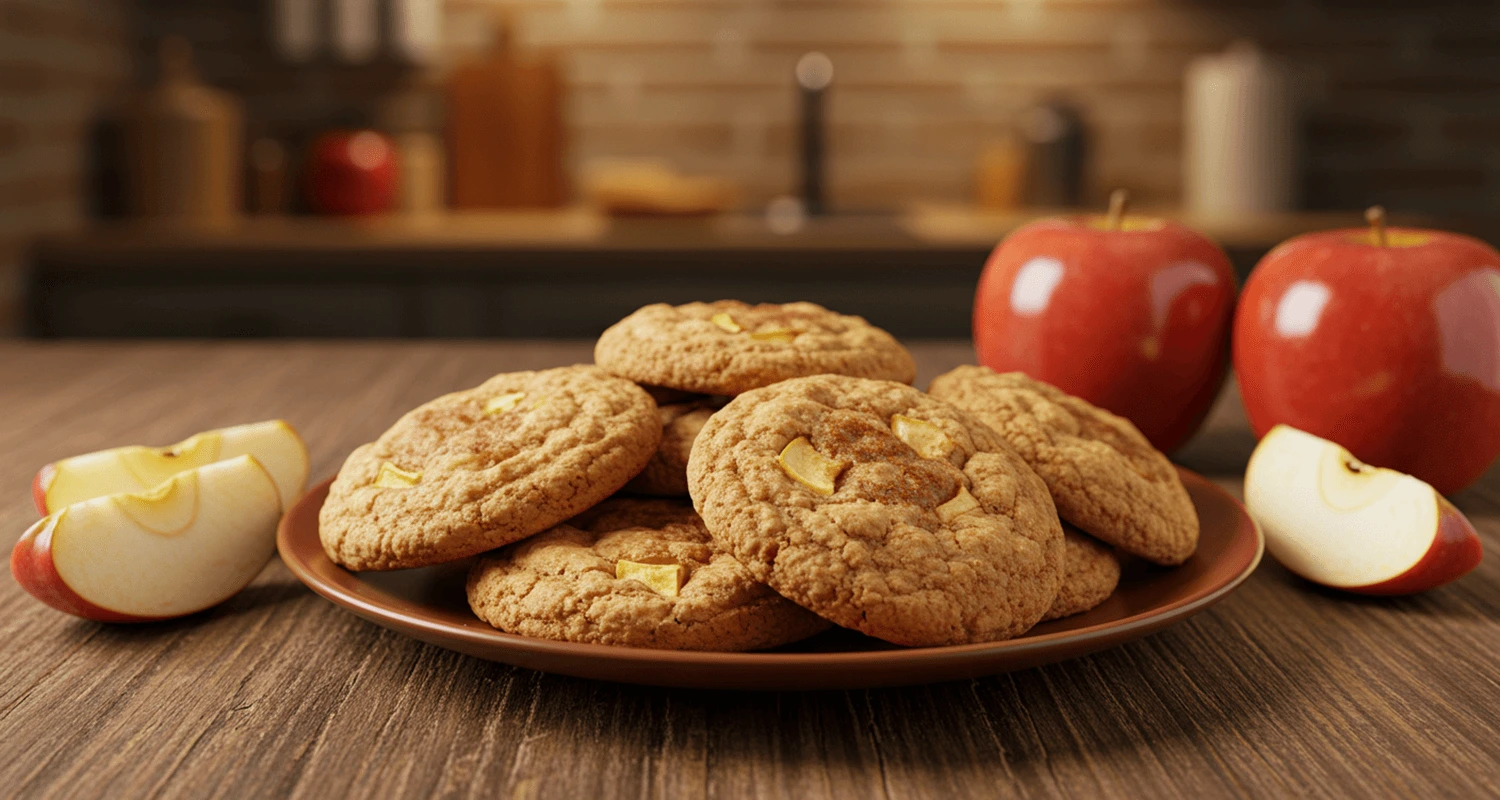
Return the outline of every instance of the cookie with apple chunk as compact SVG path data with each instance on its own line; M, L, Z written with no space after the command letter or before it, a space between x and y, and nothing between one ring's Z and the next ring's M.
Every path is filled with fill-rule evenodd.
M625 487L626 491L646 495L668 497L686 497L688 493L686 470L693 442L706 421L727 398L702 397L696 400L659 406L659 415L662 422L662 438L658 451L642 471Z
M595 345L595 362L610 372L646 385L702 394L731 396L790 378L827 373L908 382L915 379L915 363L909 352L890 334L859 317L839 314L809 302L751 305L730 299L709 303L697 302L676 306L658 303L642 307L606 330Z
M585 510L619 490L643 468L657 450L662 432L655 402L642 388L588 364L539 371L499 374L476 388L442 396L406 414L374 442L359 447L349 456L332 485L319 517L321 543L332 561L353 570L384 570L425 566L471 556L543 531Z
M520 635L577 642L661 649L738 651L768 648L800 640L830 627L829 623L776 594L727 553L714 545L699 517L686 502L660 499L613 499L566 523L480 559L470 571L466 592L474 613L497 628Z
M901 383L830 375L792 379L741 394L709 418L694 444L687 469L691 496L714 540L778 593L835 623L900 645L925 646L991 641L1015 637L1033 626L1053 604L1061 582L1064 547L1061 525L1044 483L997 433L967 413Z
M1056 599L1042 618L1043 622L1087 612L1103 602L1115 591L1121 574L1121 564L1111 549L1069 525L1064 525L1065 546L1063 580Z
M1199 523L1195 508L1173 465L1127 420L1019 372L999 374L980 366L961 366L933 380L928 393L970 412L1005 437L1046 483L1062 518L1102 541L1160 565L1182 564L1195 552L1199 536Z

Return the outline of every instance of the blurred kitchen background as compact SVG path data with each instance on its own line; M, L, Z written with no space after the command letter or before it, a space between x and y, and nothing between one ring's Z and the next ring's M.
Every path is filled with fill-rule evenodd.
M911 336L967 336L974 284L989 248L1018 223L1063 208L1102 209L1112 188L1129 188L1135 208L1180 217L1221 241L1243 273L1273 244L1298 232L1358 222L1360 209L1378 201L1403 219L1498 239L1500 222L1500 3L1441 0L185 0L0 0L0 331L35 336L590 336L645 301L813 299Z

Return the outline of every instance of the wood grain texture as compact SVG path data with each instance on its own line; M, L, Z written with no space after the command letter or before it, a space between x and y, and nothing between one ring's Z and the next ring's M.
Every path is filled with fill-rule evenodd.
M180 621L116 627L76 620L37 604L8 578L0 586L0 795L69 797L416 796L467 797L1122 797L1492 797L1500 784L1500 566L1493 556L1455 585L1413 598L1357 599L1310 587L1268 559L1242 588L1218 606L1162 633L1083 659L991 678L905 689L773 694L695 692L603 684L504 667L424 645L359 620L308 592L277 561L246 591L219 607ZM408 407L500 372L588 360L586 343L289 344L0 345L0 522L14 540L35 517L27 488L35 467L67 455L131 442L166 443L206 428L282 415L306 435L318 477L332 473L352 446L374 437ZM1178 458L1235 491L1253 442L1231 386L1203 432ZM1500 472L1453 499L1472 518L1491 552L1500 547ZM972 357L967 344L917 345L921 382Z

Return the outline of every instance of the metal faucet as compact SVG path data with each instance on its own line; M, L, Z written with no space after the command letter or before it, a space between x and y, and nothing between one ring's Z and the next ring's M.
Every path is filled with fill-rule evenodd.
M826 143L825 104L827 91L833 79L833 65L828 56L821 52L813 51L803 55L796 64L795 75L801 94L801 162L802 198L805 214L820 215L826 212L825 179Z

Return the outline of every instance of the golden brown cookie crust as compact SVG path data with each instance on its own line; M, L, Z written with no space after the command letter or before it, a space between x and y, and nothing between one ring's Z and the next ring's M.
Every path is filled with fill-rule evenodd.
M1106 600L1114 591L1118 584L1122 567L1110 548L1069 526L1064 525L1065 548L1063 580L1057 597L1041 621L1046 621L1079 614L1094 608Z
M1189 558L1196 549L1199 533L1197 513L1173 465L1129 421L1018 372L999 374L984 367L961 366L933 380L929 393L970 412L1002 434L1046 482L1062 518L1107 543L1162 565L1177 565Z
M382 570L424 566L475 555L549 528L608 497L638 473L657 450L661 430L654 401L638 386L588 364L540 371L500 374L478 387L442 396L404 415L375 442L358 447L345 462L320 513L320 537L329 558L351 570ZM386 463L404 472L422 474L414 486L390 487L375 485Z
M894 382L825 375L791 380L742 394L711 417L694 444L688 470L692 498L714 539L780 594L840 625L902 645L940 645L1003 639L1027 631L1050 607L1061 583L1063 551L1062 530L1045 485L998 435L966 413L910 387ZM796 437L806 437L823 456L849 461L830 496L821 495L791 478L777 459L783 448ZM945 458L924 458L891 432L892 417L900 413L938 426L952 445ZM944 523L935 509L954 497L964 486L983 507Z
M644 384L706 394L733 395L794 377L828 373L909 382L915 379L915 364L909 352L889 334L856 316L841 315L809 302L751 305L736 301L724 300L711 303L696 302L678 306L656 304L643 307L606 330L596 344L595 362L616 374ZM790 341L754 338L777 330L797 333ZM718 314L727 314L739 331L727 330L713 321Z
M481 559L471 570L466 590L473 611L500 630L527 636L577 642L664 649L740 651L772 647L803 639L830 626L827 622L774 593L725 552L714 546L698 515L683 501L615 498L576 519ZM651 563L670 561L687 566L687 577L676 598L663 595L636 580L616 578L616 563L621 560Z
M672 497L686 497L688 493L686 470L692 444L704 424L721 402L706 399L692 402L658 406L662 426L662 439L657 452L643 470L625 487L626 491L655 496Z

